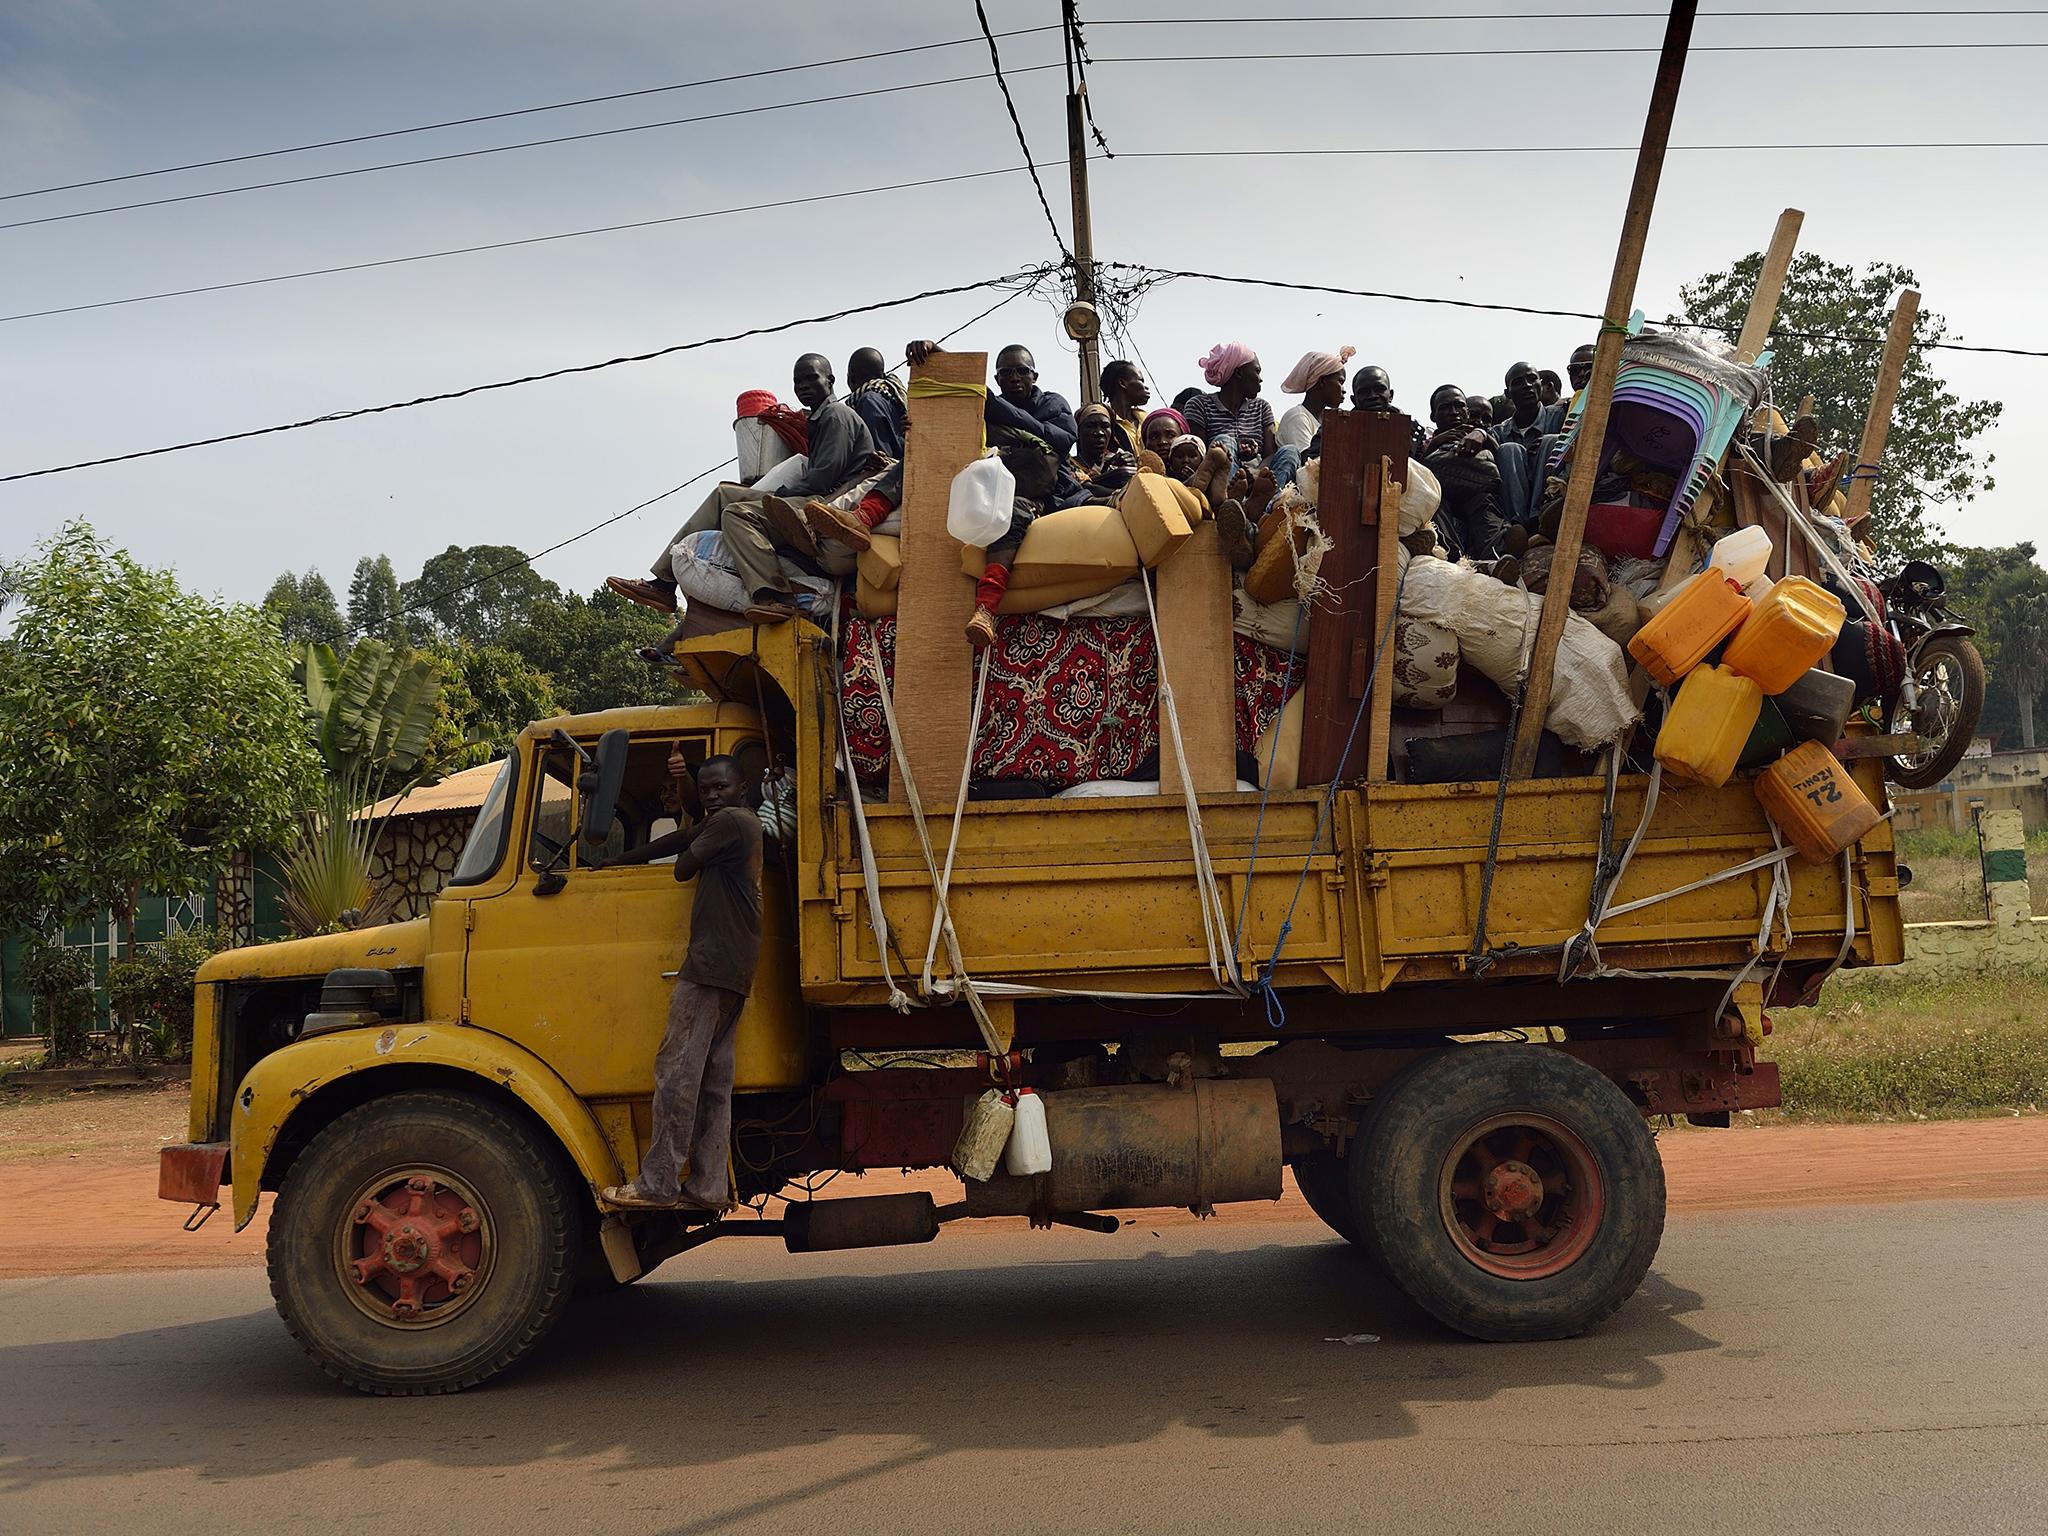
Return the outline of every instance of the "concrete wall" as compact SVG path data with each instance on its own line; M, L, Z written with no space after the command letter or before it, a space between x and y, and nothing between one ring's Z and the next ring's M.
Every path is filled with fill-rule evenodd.
M2048 750L2029 751L2006 751L1965 758L1947 781L1933 789L1915 792L1892 789L1891 796L1896 830L1944 829L1969 831L1975 811L2018 810L2028 831L2048 826Z
M2019 808L1984 810L1976 816L1988 897L1988 916L1985 920L1911 924L1905 928L1907 962L1938 970L1971 971L2020 966L2048 968L2048 920L2032 913L2024 840L2026 823Z

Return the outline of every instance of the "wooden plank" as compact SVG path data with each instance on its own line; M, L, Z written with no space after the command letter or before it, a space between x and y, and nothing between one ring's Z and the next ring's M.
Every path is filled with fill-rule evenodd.
M1785 208L1781 213L1765 256L1737 344L1737 359L1744 363L1753 363L1765 348L1803 220L1803 211Z
M1406 447L1412 443L1412 429L1399 451L1399 462L1384 453L1379 457L1377 482L1378 522L1376 548L1376 617L1369 642L1376 651L1382 644L1381 629L1396 609L1398 592L1399 502L1407 478ZM1376 687L1371 703L1364 776L1373 783L1391 780L1392 663L1392 636L1387 635L1379 662L1381 686Z
M1323 417L1323 448L1317 506L1318 520L1332 543L1319 570L1319 583L1331 593L1316 604L1306 678L1299 784L1328 783L1348 775L1384 779L1386 728L1380 725L1380 758L1370 757L1373 720L1360 728L1348 761L1344 752L1372 666L1373 654L1391 599L1391 586L1382 582L1381 536L1398 534L1394 508L1388 507L1383 531L1380 510L1380 460L1389 459L1398 475L1405 476L1413 422L1400 412L1367 413L1329 411Z
M961 546L945 529L950 489L953 477L981 454L983 440L982 403L972 395L910 399L908 423L915 449L906 455L894 676L894 704L906 752L924 807L951 806L968 746L973 655L963 630L973 610L974 584L963 576ZM913 384L921 378L949 384L987 384L987 353L941 351L910 371ZM891 763L889 798L900 803L908 798L903 776Z
M1882 460L1889 427L1918 312L1920 296L1915 290L1903 290L1894 309L1848 493L1845 519L1853 529L1869 517L1874 486L1873 473Z
M1628 321L1631 311L1697 6L1696 0L1675 0L1670 11L1595 353L1591 378L1556 538L1552 569L1568 573L1576 570ZM1546 591L1524 690L1522 710L1510 756L1510 776L1524 780L1533 773L1551 693L1557 653L1568 615L1573 582L1556 581Z
M1170 681L1190 778L1197 793L1226 793L1236 788L1235 707L1232 571L1213 518L1205 520L1156 570L1156 593L1163 683ZM1181 795L1182 782L1162 701L1160 709L1160 793Z

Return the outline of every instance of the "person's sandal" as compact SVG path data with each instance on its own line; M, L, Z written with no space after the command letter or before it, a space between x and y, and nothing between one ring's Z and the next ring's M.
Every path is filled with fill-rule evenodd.
M677 608L675 583L616 576L606 577L606 587L611 591L639 605L665 613L674 613Z
M870 530L858 517L820 500L813 499L805 503L802 510L810 532L816 539L835 541L862 552L869 549L872 541Z
M993 616L986 607L977 607L965 627L965 633L976 652L982 652L995 642L997 634Z
M632 1211L674 1211L686 1208L680 1197L673 1200L658 1200L645 1194L631 1183L623 1185L605 1187L599 1192L598 1203L606 1209Z

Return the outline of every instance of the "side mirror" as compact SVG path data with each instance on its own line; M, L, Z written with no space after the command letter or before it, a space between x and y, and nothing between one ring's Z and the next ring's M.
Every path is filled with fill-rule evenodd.
M598 855L616 817L616 807L625 774L629 735L625 729L612 729L599 738L594 760L585 759L590 765L579 776L578 789L583 801L580 828L581 851L586 862Z

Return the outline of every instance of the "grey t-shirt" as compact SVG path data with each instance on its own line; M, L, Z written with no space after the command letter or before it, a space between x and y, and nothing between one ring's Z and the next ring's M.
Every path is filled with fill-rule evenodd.
M762 833L758 816L750 809L729 806L714 812L689 844L689 852L700 865L692 910L689 948L680 973L684 980L747 994L754 978L760 950Z

